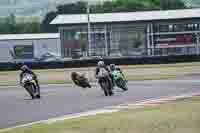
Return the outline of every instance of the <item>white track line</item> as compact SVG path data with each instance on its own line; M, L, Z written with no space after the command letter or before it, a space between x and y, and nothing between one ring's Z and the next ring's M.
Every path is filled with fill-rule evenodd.
M162 103L180 99L185 98L189 98L195 96L200 96L200 93L187 93L189 94L185 94L173 96L168 96L156 98L146 99L147 100L138 101L132 104L131 103L125 104L121 104L117 106L112 106L106 107L102 109L100 109L84 112L68 115L63 116L46 120L43 120L30 123L21 125L8 128L4 129L0 129L0 132L3 132L18 128L21 128L31 126L37 124L51 124L59 121L63 121L65 120L77 118L89 116L93 116L99 114L109 113L118 112L124 109L126 109L130 107L138 108L138 106L144 106L150 104Z

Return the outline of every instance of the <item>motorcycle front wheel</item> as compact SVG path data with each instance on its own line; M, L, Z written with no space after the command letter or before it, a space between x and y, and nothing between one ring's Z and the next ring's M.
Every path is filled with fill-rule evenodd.
M35 93L33 94L38 94L33 97L35 98L40 98L40 92L39 88L36 88L38 87L34 84L31 84L33 92Z
M32 85L27 85L24 87L31 97L33 100L34 98L34 93L32 87Z

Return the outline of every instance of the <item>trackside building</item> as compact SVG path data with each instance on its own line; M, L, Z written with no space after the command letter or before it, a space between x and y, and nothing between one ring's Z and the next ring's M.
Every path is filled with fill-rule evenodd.
M89 55L90 56L154 56L177 55L183 55L200 54L200 9L185 9L183 10L152 11L137 12L119 13L91 14L88 16L87 14L67 15L59 15L50 23L58 26L61 40L61 55L64 57L70 57L78 52L83 54L81 56ZM90 28L88 28L88 19L89 23Z

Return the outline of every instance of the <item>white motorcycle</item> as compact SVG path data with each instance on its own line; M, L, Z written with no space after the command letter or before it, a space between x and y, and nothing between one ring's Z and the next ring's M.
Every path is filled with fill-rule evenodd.
M112 86L111 83L112 85L111 80L109 74L104 68L100 68L100 69L99 73L97 77L99 81L99 83L101 87L104 92L105 96L112 96L114 94L112 90Z
M32 99L36 98L40 98L40 92L38 88L37 87L36 82L33 78L33 75L29 74L24 74L22 80L23 87L25 88L32 98Z

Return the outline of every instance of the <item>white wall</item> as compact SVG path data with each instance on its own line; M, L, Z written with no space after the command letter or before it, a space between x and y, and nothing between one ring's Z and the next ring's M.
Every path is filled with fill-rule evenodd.
M0 40L0 62L3 61L8 61L12 60L12 56L10 55L9 50L14 49L12 48L16 45L34 45L34 57L39 57L43 54L48 51L55 53L59 55L61 55L61 48L60 39L42 39L40 40L4 40Z
M34 47L34 53L35 57L39 57L43 54L47 52L47 51L55 53L59 55L61 55L61 49L60 40L58 39L45 39L41 40L35 40L33 41Z
M9 50L11 47L10 41L0 41L0 62L6 62L12 60L12 58L9 52Z

